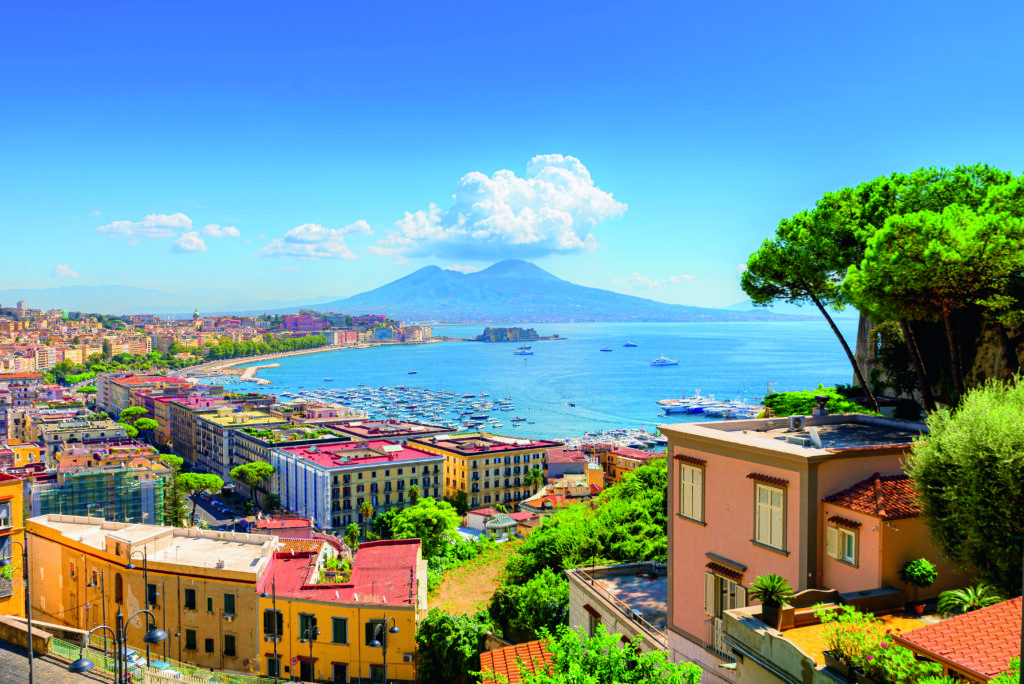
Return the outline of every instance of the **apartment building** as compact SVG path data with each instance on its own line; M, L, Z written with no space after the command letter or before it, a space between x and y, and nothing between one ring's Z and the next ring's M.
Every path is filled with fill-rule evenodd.
M232 458L234 439L234 434L244 428L263 429L286 426L287 422L264 411L245 410L241 407L221 406L216 412L199 416L196 422L196 440L193 467L200 470L218 475L227 481L229 477L233 461L237 460Z
M271 453L274 448L285 446L301 447L354 441L352 437L343 434L338 431L317 425L286 425L262 428L244 427L233 433L229 469L242 464L254 462L271 463ZM259 486L262 495L277 491L277 473L270 479ZM235 486L240 493L250 496L251 490L247 484L236 481Z
M409 504L409 489L416 485L420 496L440 499L443 491L441 481L444 459L441 455L386 440L373 440L304 446L286 446L272 449L271 462L277 472L277 493L284 508L311 520L315 526L342 531L350 524L363 522L361 506L368 501L377 515L393 508L400 508Z
M24 583L21 578L24 546L18 547L14 542L24 545L25 541L24 531L23 480L5 472L0 472L0 558L12 559L12 577L0 577L0 614L7 615L24 616Z
M622 480L625 474L631 472L637 468L644 465L657 458L663 458L663 454L627 447L615 447L609 446L597 452L597 460L603 469L610 483L616 483Z
M564 446L561 442L502 436L478 432L409 439L408 446L440 455L444 458L444 497L454 497L460 492L465 492L471 508L500 503L516 503L531 496L534 492L525 482L524 475L534 468L545 469L545 450Z
M376 440L383 439L403 444L410 439L421 438L450 434L453 429L449 426L443 426L392 419L370 420L332 425L334 427L358 440Z

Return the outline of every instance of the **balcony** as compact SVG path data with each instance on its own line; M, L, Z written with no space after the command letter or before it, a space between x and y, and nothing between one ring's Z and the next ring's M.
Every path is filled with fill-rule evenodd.
M14 584L12 579L0 578L0 598L4 598L9 597L13 595Z

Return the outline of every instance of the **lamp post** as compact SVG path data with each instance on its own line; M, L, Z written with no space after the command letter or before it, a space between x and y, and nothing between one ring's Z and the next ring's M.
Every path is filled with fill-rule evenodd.
M148 574L148 553L144 548L130 553L128 558L129 562L124 568L128 570L133 570L139 568L131 561L136 554L142 554L143 563L144 595L144 600L146 612L150 610ZM151 645L147 641L146 648L146 655L147 667L151 660ZM155 616L153 620L155 624Z
M22 576L24 585L25 599L25 609L27 624L28 650L29 684L34 684L34 659L32 633L31 590L29 579L27 536L25 542L17 540L12 540L11 544L16 544L20 546L22 550ZM10 565L11 561L10 557L5 557L0 560L0 567L5 567Z
M313 645L316 639L320 634L316 627L315 622L310 621L308 626L301 636L300 643L309 643L309 666L310 682L315 679L313 655Z
M102 624L106 624L107 618L106 610L105 587L105 578L104 571L100 569L99 574L100 579L99 586L101 590ZM89 588L96 588L97 584L95 579L96 573L94 570L91 581L85 586ZM107 637L105 632L104 635L104 655L107 656Z
M114 639L115 651L115 675L114 684L130 684L131 680L127 658L127 627L134 618L142 613L147 615L147 627L155 621L155 617L151 611L145 609L137 611L125 620L120 608L116 616L115 627L113 628L105 624L94 627L84 634L80 650L80 657L68 665L68 670L73 673L83 673L91 670L96 666L93 662L84 656L84 650L88 645L90 635L97 630L105 630L110 632ZM152 626L143 637L148 649L150 645L159 643L167 639L167 633Z
M272 606L274 634L269 636L273 642L273 651L275 667L275 671L274 678L275 684L279 681L280 669L280 663L278 655L278 642L280 639L283 624L279 624L278 615L276 607L276 577L272 579L272 592L269 596L265 591L260 593L260 597L265 598L272 597Z
M385 615L382 623L378 623L374 631L374 638L368 645L375 648L379 647L382 648L382 657L384 672L384 684L387 684L388 679L387 674L387 661L386 657L387 651L387 647L388 633L395 634L401 632L397 626L397 622L394 617L389 617ZM389 629L386 629L389 620L392 625Z

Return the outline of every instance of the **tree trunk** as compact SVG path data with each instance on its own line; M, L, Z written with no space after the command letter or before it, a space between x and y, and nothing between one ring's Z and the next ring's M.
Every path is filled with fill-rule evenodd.
M808 295L824 317L830 326L843 348L852 366L858 382L864 391L870 403L870 408L880 414L879 406L873 393L864 377L855 357L842 334L825 308L817 297L808 290Z
M196 515L198 501L197 497L199 492L194 492L192 495L193 506L191 516L189 521L190 523L189 527L193 526Z
M951 360L953 385L956 396L953 400L957 405L965 392L963 380L959 347L956 340L952 317L952 312L947 310L943 312L943 321L945 325Z
M936 410L936 404L931 388L912 330L908 321L904 318L900 318L899 323L904 336L904 340L911 358L918 380L919 385L924 403L926 412L930 413Z
M1011 385L1016 387L1016 376L1019 372L1020 368L1016 350L1016 345L1010 339L1004 325L997 320L994 323L994 329L999 342L1006 372Z

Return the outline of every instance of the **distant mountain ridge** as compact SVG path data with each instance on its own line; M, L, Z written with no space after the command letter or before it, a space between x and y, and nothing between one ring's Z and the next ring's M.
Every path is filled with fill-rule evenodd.
M509 322L579 322L616 321L629 322L792 320L804 320L810 317L780 315L765 311L742 311L669 304L648 299L575 284L557 277L530 262L506 259L478 272L464 273L427 265L397 280L366 292L311 307L323 311L330 310L354 314L383 313L400 320L486 323Z

